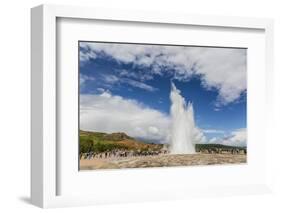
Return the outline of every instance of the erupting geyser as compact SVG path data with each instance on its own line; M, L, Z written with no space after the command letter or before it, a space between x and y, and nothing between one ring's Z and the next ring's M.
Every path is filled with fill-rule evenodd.
M172 104L170 110L172 118L172 134L170 150L171 154L191 154L195 153L195 144L194 146L195 139L196 125L195 127L194 117L193 106L191 102L186 103L185 99L180 95L180 91L175 87L174 83L171 83L171 88L170 99Z

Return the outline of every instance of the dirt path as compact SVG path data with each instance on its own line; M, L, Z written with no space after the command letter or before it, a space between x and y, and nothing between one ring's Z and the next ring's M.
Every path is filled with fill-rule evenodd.
M246 155L218 154L195 154L191 155L163 155L157 156L135 157L122 158L114 159L116 158L106 159L96 159L88 160L80 159L80 170L106 169L127 168L135 168L158 167L182 166L203 165L228 164L237 164L246 163Z

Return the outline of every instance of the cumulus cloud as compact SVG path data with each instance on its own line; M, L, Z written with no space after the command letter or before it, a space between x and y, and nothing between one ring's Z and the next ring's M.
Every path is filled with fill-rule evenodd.
M163 75L167 74L172 75L173 78L182 81L188 81L193 75L201 78L202 86L208 89L215 89L218 91L217 106L225 105L234 101L238 100L241 95L246 91L246 49L222 48L193 47L173 46L149 45L139 45L103 43L82 42L79 46L83 49L80 52L80 60L84 62L97 57L105 55L110 57L120 63L131 63L135 66L143 67L147 67L147 73L140 73L139 78L143 77L152 79L156 75ZM122 75L132 76L132 74L125 70Z
M246 146L247 142L247 132L246 128L242 128L244 129L239 129L232 132L231 133L229 136L226 136L222 138L218 138L216 137L212 138L207 142L212 143L221 144L225 145L236 146Z
M195 140L194 142L195 144L206 143L207 141L207 140L206 136L205 136L203 131L201 129L197 128L195 128L195 133L194 131L195 137L194 136Z
M108 92L104 92L99 95L80 95L80 128L84 130L107 132L124 132L133 137L145 139L152 141L158 141L162 143L168 143L170 120L168 116L156 110L149 108L134 100L127 99L117 96L112 95Z
M110 133L115 132L124 132L133 137L150 141L150 142L169 143L171 139L171 120L170 116L154 109L148 107L134 100L124 98L119 96L113 95L106 91L104 91L98 95L80 95L80 127L82 130L106 132ZM195 139L194 143L205 143L207 140L203 132L198 128L196 128L194 133L195 135Z

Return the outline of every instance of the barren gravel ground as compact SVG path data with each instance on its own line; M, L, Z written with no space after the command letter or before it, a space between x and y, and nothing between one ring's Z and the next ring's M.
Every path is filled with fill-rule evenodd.
M121 158L97 159L88 160L80 159L80 170L108 169L127 168L136 168L157 167L185 166L204 165L227 164L237 164L246 163L246 155L242 154L233 155L231 154L203 154L181 155L168 155L150 156Z

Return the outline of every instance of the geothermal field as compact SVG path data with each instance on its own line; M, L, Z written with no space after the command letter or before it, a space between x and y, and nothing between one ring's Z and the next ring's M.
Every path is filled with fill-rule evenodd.
M140 157L132 157L113 159L99 159L95 158L88 160L82 159L80 162L80 170L106 169L136 168L160 167L183 166L196 166L226 164L241 164L246 163L246 155L242 154L237 155L229 154L203 154L177 155L169 154L167 155L152 156Z
M171 103L170 112L172 121L170 130L171 135L169 143L152 143L136 139L122 132L110 133L84 131L80 130L80 170L106 169L135 168L160 167L183 166L205 165L228 164L237 164L246 163L247 155L247 151L246 147L230 146L219 144L202 144L198 143L198 137L200 137L200 132L195 123L194 118L193 103L186 103L185 99L181 96L180 92L172 82L170 96Z

